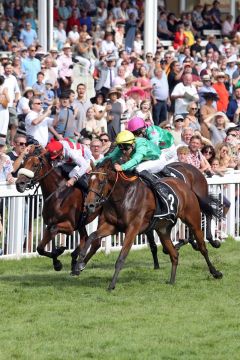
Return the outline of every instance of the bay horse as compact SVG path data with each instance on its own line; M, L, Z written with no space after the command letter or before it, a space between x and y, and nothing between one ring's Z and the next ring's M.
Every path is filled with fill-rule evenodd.
M116 172L113 167L110 159L101 164L92 172L89 183L89 191L85 203L86 208L89 213L94 213L101 204L102 211L99 217L98 229L90 235L83 248L81 249L78 261L78 267L79 271L83 270L87 262L93 254L86 255L88 249L92 242L103 237L116 234L120 231L125 233L123 245L115 265L115 271L108 288L110 290L114 289L119 273L123 266L126 258L134 240L137 235L146 232L152 223L156 208L156 200L152 190L137 176L130 178L123 173ZM214 267L209 258L201 228L201 213L199 203L197 197L183 181L173 178L164 178L162 182L170 186L178 198L179 202L176 217L181 219L192 231L197 242L199 250L204 257L208 266L210 272L214 278L221 278L223 274ZM155 220L154 227L163 245L170 257L172 265L169 283L173 284L175 281L178 262L178 252L173 245L170 236L171 231L176 222L173 222L165 218Z
M45 149L38 145L32 145L31 149L24 162L23 167L19 170L16 185L17 190L22 193L28 188L32 188L39 183L41 187L44 202L42 214L44 222L47 226L44 230L43 237L36 249L40 255L48 257L52 259L54 269L59 272L62 268L62 264L57 258L65 251L66 247L61 246L56 249L54 245L52 251L46 251L44 248L59 232L67 235L72 235L74 230L78 230L81 238L81 243L83 244L88 235L85 226L81 220L84 208L84 197L83 193L78 187L66 187L66 180L59 169L53 166L50 160L47 156ZM74 267L79 253L79 246L72 253L72 268ZM89 217L89 223L97 216L97 212L93 218Z

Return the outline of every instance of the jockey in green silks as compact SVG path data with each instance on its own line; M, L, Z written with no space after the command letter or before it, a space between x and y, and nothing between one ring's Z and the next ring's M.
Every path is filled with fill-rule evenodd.
M129 130L124 130L117 135L116 140L117 147L110 153L105 156L104 159L111 159L113 163L115 163L114 167L116 171L124 171L136 169L137 170L138 165L143 162L149 160L155 160L159 158L160 153L160 149L154 144L148 140L143 138L136 138ZM130 159L121 165L117 163L119 161L123 154L128 156Z
M139 166L138 171L146 170L151 173L157 173L161 171L166 176L171 176L168 170L166 169L163 170L164 166L172 162L177 161L177 154L176 149L174 143L174 139L172 135L169 131L163 129L158 126L154 125L147 127L143 119L138 117L133 117L128 123L128 129L138 138L145 138L152 142L153 144L157 145L161 152L158 160L150 161L146 162Z

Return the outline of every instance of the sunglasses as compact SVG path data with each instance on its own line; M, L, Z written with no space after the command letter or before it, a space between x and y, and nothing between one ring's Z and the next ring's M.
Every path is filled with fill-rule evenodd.
M204 153L207 154L212 155L214 153L210 150L205 150Z
M108 142L110 140L108 139L104 138L99 140L102 142Z
M176 122L183 122L185 120L181 119L177 119L177 120L174 121Z
M165 126L164 129L171 129L171 126Z
M227 135L229 136L237 137L237 134L230 133L230 134Z
M38 105L42 105L42 102L38 102L37 104L36 102L32 104Z
M22 146L26 146L28 144L25 142L19 142L15 144Z
M119 144L118 146L120 150L126 151L132 148L132 145L130 144Z
M197 108L191 108L191 110L197 110Z

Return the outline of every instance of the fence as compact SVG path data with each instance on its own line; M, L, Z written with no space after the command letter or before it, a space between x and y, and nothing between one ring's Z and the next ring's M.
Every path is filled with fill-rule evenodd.
M18 193L14 185L7 185L4 183L0 183L0 209L2 232L0 228L0 259L17 258L36 255L36 248L43 235L44 225L43 220L41 215L43 203L40 189L37 194L33 195L34 191L28 191L23 194ZM223 199L223 196L229 200L231 205L224 221L212 221L212 231L215 238L219 238L219 232L224 232L238 240L240 239L239 233L240 229L239 222L240 180L239 171L227 174L223 177L214 176L208 180L210 192ZM108 253L114 250L120 250L124 237L123 233L115 236L110 236L103 239L101 249ZM60 233L56 238L56 246L62 245L66 246L69 250L73 250L79 242L79 237L77 231L71 236L66 236ZM186 234L186 228L179 220L172 232L172 239L175 243L179 238L185 238ZM145 235L136 237L133 247L135 249L142 248L147 246L147 240ZM86 227L89 234L95 230L97 226L97 218ZM159 237L155 236L156 242L160 244ZM50 244L48 250L50 250L52 245Z

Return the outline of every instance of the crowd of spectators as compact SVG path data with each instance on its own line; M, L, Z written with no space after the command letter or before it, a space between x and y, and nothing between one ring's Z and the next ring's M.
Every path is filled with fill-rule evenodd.
M179 17L159 6L158 13L156 53L144 52L143 42L144 20L144 0L61 0L54 3L54 45L46 54L38 40L37 17L37 2L33 0L4 0L0 6L0 161L0 176L11 184L28 150L28 137L32 137L45 147L52 137L59 139L68 138L82 143L89 147L95 159L100 159L109 149L121 129L127 128L127 121L134 116L142 117L148 125L155 124L172 133L178 152L179 160L193 164L206 174L223 174L227 168L240 169L240 135L239 126L240 104L240 17L233 19L231 15L221 13L220 2L216 0L210 5L196 5L191 13L182 13ZM73 89L73 70L75 66L84 75L83 80ZM89 98L85 78L92 77L94 82L95 96ZM221 30L222 36L217 40L215 36L214 30ZM204 37L204 30L212 30L208 37ZM164 46L166 39L170 45Z

